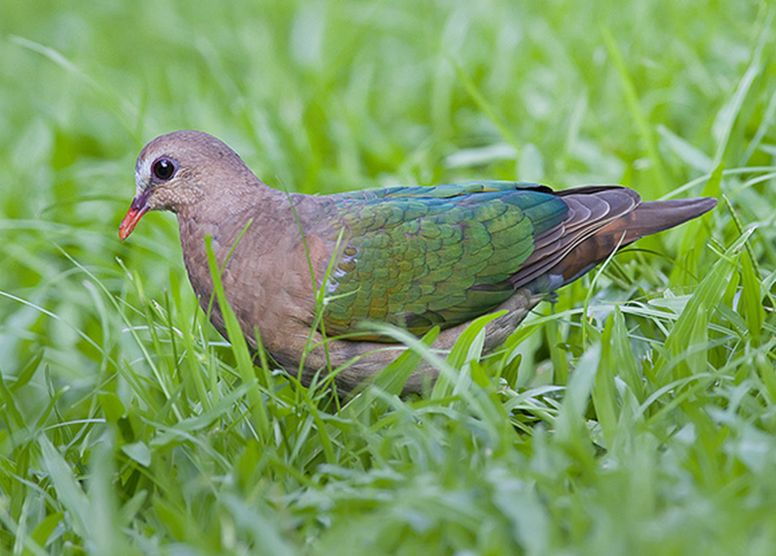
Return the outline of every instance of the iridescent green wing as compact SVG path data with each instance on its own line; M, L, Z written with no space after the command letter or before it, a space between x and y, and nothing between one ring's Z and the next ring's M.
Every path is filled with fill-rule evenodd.
M445 328L470 320L496 307L515 292L509 279L532 253L536 236L560 223L567 213L566 205L547 189L536 185L507 182L478 182L430 187L402 187L340 195L336 200L338 228L344 229L344 245L326 287L329 298L324 315L327 334L337 335L355 331L360 320L386 321L420 335L435 325Z

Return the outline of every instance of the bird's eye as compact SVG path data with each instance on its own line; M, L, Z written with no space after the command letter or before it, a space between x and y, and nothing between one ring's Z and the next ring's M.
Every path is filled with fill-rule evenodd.
M152 172L154 177L162 181L167 181L172 178L175 173L176 167L173 161L168 158L159 158L152 164Z

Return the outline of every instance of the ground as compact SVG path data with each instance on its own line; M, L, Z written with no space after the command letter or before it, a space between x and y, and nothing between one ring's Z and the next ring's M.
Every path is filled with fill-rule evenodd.
M547 554L771 554L776 540L776 388L773 285L776 277L776 48L773 3L721 1L549 2L324 1L205 3L139 0L92 3L28 2L6 5L0 30L0 552L18 554ZM557 187L596 183L625 183L648 199L710 195L720 200L717 210L690 224L638 243L540 307L495 356L481 360L477 327L464 334L448 362L436 361L446 378L424 396L399 399L390 387L415 361L394 365L382 385L341 401L324 388L306 389L268 365L250 366L241 347L223 342L201 313L185 277L173 215L148 214L128 243L119 243L115 230L134 193L134 158L143 144L158 134L180 128L204 129L230 143L266 182L283 190L323 193L394 184L430 184L488 178L539 181Z

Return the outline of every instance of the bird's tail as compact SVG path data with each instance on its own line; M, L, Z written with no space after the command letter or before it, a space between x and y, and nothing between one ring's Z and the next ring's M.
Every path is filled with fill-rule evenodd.
M595 236L613 236L622 237L624 232L623 246L643 237L668 229L695 218L707 212L716 206L717 200L712 198L692 198L694 199L643 202L634 210L623 217L612 222L597 232Z
M614 250L629 244L641 238L673 227L704 214L716 206L716 198L695 198L694 199L642 202L635 209L613 220L582 241L549 272L551 275L562 276L563 284L571 282L611 255Z

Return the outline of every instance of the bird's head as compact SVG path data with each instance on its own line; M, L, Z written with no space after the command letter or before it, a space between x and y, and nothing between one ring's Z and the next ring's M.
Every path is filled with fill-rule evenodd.
M179 214L187 210L197 210L198 205L214 200L229 186L246 180L245 172L252 175L235 152L219 139L203 132L184 130L160 136L147 143L138 156L135 168L136 194L127 213L119 226L119 238L126 239L146 212L154 210L168 210Z

